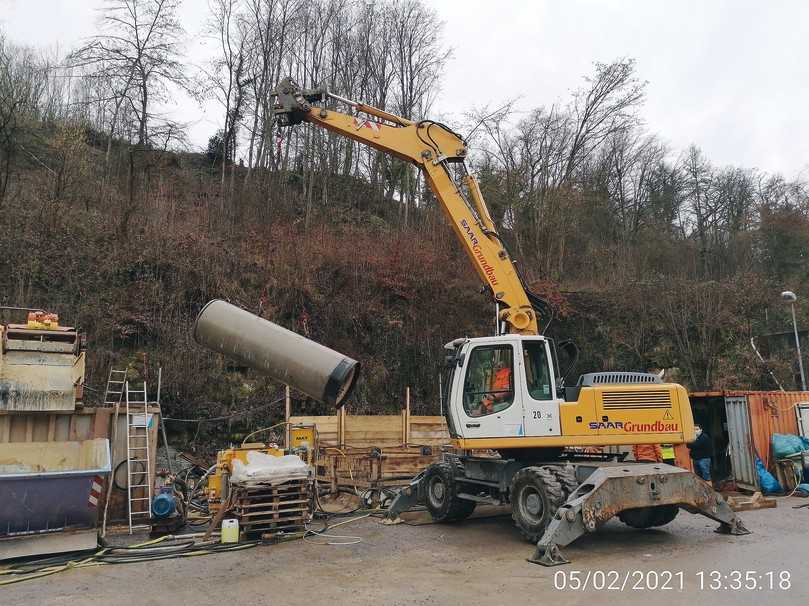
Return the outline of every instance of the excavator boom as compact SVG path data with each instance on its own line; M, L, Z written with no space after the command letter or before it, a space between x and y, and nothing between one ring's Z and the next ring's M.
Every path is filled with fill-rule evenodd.
M285 78L274 91L276 97L275 114L281 126L290 126L307 122L334 132L409 162L420 168L478 274L489 289L500 310L499 319L507 324L509 333L539 335L538 319L529 294L524 286L488 212L476 178L466 171L464 162L467 152L466 143L460 135L441 123L429 120L414 122L377 108L332 94L326 88L303 90L289 78ZM364 116L348 114L325 107L329 99L348 105ZM458 183L453 176L451 164L459 165L464 174L462 183Z

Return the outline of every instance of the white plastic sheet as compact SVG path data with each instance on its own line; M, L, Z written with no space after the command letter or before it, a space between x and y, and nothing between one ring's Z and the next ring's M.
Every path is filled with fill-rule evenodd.
M256 483L264 483L277 484L292 480L309 478L311 473L310 467L299 457L295 455L273 456L257 451L249 451L246 456L247 464L242 463L238 458L233 461L231 479L231 484Z

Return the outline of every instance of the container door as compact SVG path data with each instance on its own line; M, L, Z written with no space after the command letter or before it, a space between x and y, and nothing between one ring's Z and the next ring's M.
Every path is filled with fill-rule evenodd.
M752 444L752 435L748 404L746 397L725 397L725 405L728 425L729 451L734 478L738 486L752 490L758 490L758 476L755 467Z
M797 408L799 431L802 436L809 439L809 404L799 404Z

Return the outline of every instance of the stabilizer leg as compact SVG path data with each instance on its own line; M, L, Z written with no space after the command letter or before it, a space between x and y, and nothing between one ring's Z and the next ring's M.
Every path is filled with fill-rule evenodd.
M559 547L564 547L586 533L594 531L613 516L627 509L676 505L692 513L703 515L720 523L717 532L735 535L750 534L747 529L721 496L691 472L669 465L652 463L602 467L593 472L559 509L538 543L535 553L528 561L547 566L552 566L569 563L560 552Z
M394 521L399 518L399 514L410 509L415 506L424 501L422 481L426 470L421 472L411 480L409 484L401 489L389 507L386 513L386 520L390 521Z

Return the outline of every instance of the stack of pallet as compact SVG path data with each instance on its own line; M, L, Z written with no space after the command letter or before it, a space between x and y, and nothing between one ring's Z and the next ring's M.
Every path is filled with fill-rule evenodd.
M311 520L313 499L312 479L295 479L278 484L254 483L246 483L232 487L234 491L232 497L233 513L238 517L241 531L245 537L270 539L286 534L302 531L307 523Z

